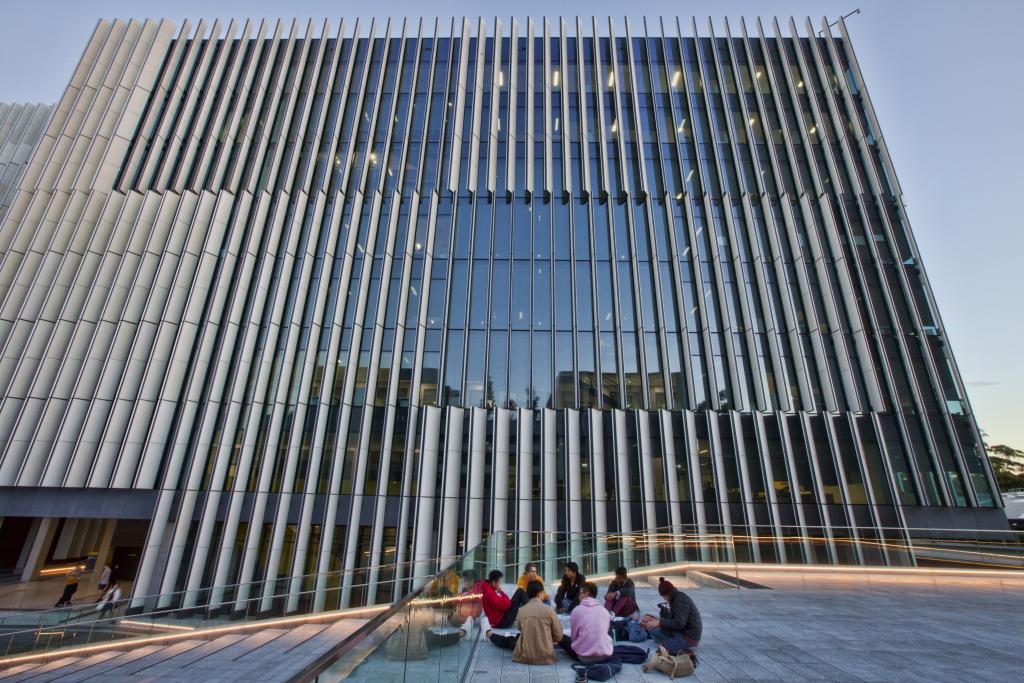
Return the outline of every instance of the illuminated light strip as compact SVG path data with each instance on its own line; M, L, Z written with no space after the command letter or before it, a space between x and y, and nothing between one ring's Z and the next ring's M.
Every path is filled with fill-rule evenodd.
M391 604L328 612L317 615L299 615L269 620L256 621L245 624L217 627L186 632L115 641L108 643L54 650L44 653L25 655L0 659L0 664L5 666L51 658L86 653L91 653L128 646L134 647L150 643L169 642L212 634L223 634L287 624L316 622L334 619L339 621L356 615L375 614L389 609Z
M482 598L482 594L476 593L467 593L449 597L432 599L414 600L412 604L419 606L445 605L454 603L471 602Z
M673 565L667 565L657 568L630 571L629 576L643 576L680 570L684 571L691 570L697 571L730 569L755 573L759 571L800 573L798 572L874 574L901 574L921 576L974 576L983 575L1024 580L1024 572L1010 570L984 569L897 567L828 566L824 565L789 564L691 563L681 563ZM595 580L603 580L599 575Z
M167 624L161 624L154 622L150 623L124 619L117 621L119 625L137 626L140 627L194 632L197 627Z
M84 569L84 565L70 565L72 566L54 568L44 569L38 572L38 576L49 576L69 573L77 567Z
M973 551L959 548L945 548L940 546L907 544L894 540L861 539L845 537L834 538L803 536L783 536L779 537L768 535L750 536L744 535L704 537L696 535L675 536L668 534L653 534L649 535L614 535L607 537L609 541L629 541L643 548L660 543L682 545L689 543L707 546L735 547L737 541L749 541L774 542L778 539L784 542L805 542L820 543L827 542L850 545L857 544L893 550L901 550L916 554L924 549L979 555L983 557L1002 558L1012 560L1021 560L1019 555L977 550ZM955 545L959 543L968 544L974 541L954 539L936 539L936 542Z

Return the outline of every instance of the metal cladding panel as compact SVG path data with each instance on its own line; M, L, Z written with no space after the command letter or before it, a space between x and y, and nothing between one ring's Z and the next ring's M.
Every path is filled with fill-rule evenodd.
M992 476L905 213L898 183L844 24L822 29L709 22L704 36L695 20L614 24L608 19L478 20L396 25L254 23L100 21L57 105L0 105L0 485L19 487L146 489L159 491L137 584L142 592L271 579L369 567L372 589L317 579L314 602L324 608L380 598L377 565L456 554L492 532L623 531L666 525L750 535L743 559L816 561L809 549L783 545L795 533L828 539L845 525L899 526L907 510L998 506Z

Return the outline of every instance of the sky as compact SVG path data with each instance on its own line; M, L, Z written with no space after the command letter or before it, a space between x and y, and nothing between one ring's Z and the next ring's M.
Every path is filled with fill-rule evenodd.
M799 26L808 15L817 29L822 15L832 20L860 7L861 11L846 22L901 183L910 219L976 418L991 445L1002 443L1024 449L1024 301L1024 214L1004 201L1024 194L1024 137L1019 133L1024 106L1019 47L1024 4L1021 0L848 0L840 3L833 0L650 0L644 3L566 0L558 3L516 0L516 17L539 17L555 8L564 16L613 15L621 27L623 7L642 11L629 18L694 15L703 29L707 18L795 17ZM363 3L292 0L288 2L192 0L51 1L45 2L5 1L0 32L0 102L54 102L60 97L98 18L164 17L170 19L311 17L318 20L363 17L419 17L428 8L436 16L507 16L507 3L375 0L372 15Z

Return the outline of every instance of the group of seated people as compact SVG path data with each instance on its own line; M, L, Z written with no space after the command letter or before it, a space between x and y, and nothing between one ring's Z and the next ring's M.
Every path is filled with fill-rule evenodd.
M621 621L635 616L638 611L634 584L625 567L619 567L605 594L604 602L599 601L599 588L582 574L576 562L566 562L563 576L552 602L534 564L527 564L514 593L509 597L502 588L504 574L499 570L492 570L486 579L474 584L473 592L481 595L482 610L489 624L486 634L490 641L500 647L513 650L512 661L529 664L552 664L556 661L554 649L557 645L574 659L583 663L601 662L613 656L612 620ZM647 634L672 654L693 653L699 643L702 627L699 611L691 598L662 577L657 589L664 602L660 603L660 616L645 615L637 621ZM558 614L570 614L571 632L566 636ZM518 633L502 634L494 631L517 629Z

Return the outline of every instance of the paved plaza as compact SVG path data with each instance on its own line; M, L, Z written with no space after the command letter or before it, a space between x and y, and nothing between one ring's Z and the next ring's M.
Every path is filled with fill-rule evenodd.
M670 577L677 586L685 584L703 612L704 634L699 651L700 662L692 681L1010 681L1024 678L1024 635L1019 622L1024 610L1024 581L973 577L935 579L916 576L844 574L777 574L769 572L747 572L741 577L771 589L711 589L694 585L681 576ZM510 651L499 649L484 639L477 644L469 680L487 683L574 682L570 658L558 650L555 666L533 666L513 663ZM427 660L405 663L389 661L375 653L353 672L357 680L410 680L419 683L452 681L473 649L465 641L458 647L432 651ZM642 611L655 613L659 598L653 585L638 581L638 601ZM639 665L625 665L616 681L668 681L661 673L643 674Z
M1019 621L1024 609L1024 577L907 575L857 572L776 572L761 570L742 573L743 585L766 588L711 588L728 584L702 574L670 575L671 581L692 595L702 611L704 626L699 665L692 681L1020 681L1024 670L1024 634ZM211 642L187 641L161 648L147 647L0 670L2 680L89 680L93 675L107 680L283 680L349 633L359 620L345 620L330 628L309 626L224 636ZM380 632L361 650L372 654L348 656L319 680L332 681L348 674L349 680L383 682L450 683L468 667L468 680L489 683L574 682L571 660L559 650L555 666L530 666L512 662L511 652L468 636L454 646L430 648L425 659L397 662L393 648L379 642L388 636ZM652 583L638 578L638 601L643 612L655 613L659 597ZM643 674L639 665L626 665L615 681L668 681L662 673ZM653 640L639 645L652 649Z

